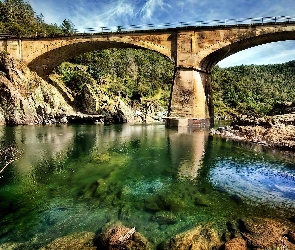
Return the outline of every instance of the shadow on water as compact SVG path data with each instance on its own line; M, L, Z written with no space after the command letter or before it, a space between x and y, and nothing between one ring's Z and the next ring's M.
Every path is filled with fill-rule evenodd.
M283 158L270 152L261 150L248 144L243 144L208 136L206 129L193 131L167 129L162 125L126 125L116 126L89 125L32 127L28 126L0 129L0 138L8 143L12 140L24 151L23 157L8 168L0 182L0 243L11 242L32 242L41 246L59 237L81 231L96 232L101 231L106 224L115 223L119 221L128 227L134 227L152 243L156 245L178 233L185 231L199 223L213 223L221 226L232 220L238 220L244 216L291 216L290 210L294 209L295 173L294 162Z

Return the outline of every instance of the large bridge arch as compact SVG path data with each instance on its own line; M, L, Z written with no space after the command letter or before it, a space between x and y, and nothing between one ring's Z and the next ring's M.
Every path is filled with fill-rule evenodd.
M147 32L142 33L138 32L119 34L121 33L110 33L94 35L84 35L68 37L47 38L33 39L23 39L21 42L21 55L19 56L29 67L31 69L37 72L40 76L44 77L48 76L55 66L59 65L61 62L78 55L88 52L102 49L113 48L137 48L151 50L159 53L171 59L175 58L175 52L171 50L171 45L175 39L173 39L173 34L170 32L164 31L162 32L155 32L151 34Z
M182 34L182 41L187 41L190 46L186 48L179 46L177 57L178 68L175 76L169 116L174 117L182 117L191 118L183 124L200 124L202 119L204 124L212 124L214 119L214 114L212 93L211 86L211 70L213 66L223 59L231 55L243 50L260 45L275 42L289 40L295 40L295 29L294 24L286 24L284 25L253 25L227 28L225 27L214 29L210 27L199 32L198 33L192 30L190 34Z
M32 60L28 65L29 68L37 73L41 77L45 78L52 72L55 67L59 65L63 62L76 56L89 52L103 49L116 48L131 48L146 49L135 45L125 43L100 41L94 42L88 41L90 42L76 43L62 46L44 53Z

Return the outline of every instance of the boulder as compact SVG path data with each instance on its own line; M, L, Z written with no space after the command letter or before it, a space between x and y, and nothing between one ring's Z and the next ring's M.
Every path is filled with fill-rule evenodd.
M153 249L151 245L144 236L143 237L140 233L136 232L135 228L128 228L123 225L119 224L116 224L111 226L102 232L98 237L98 249L117 250L130 250L128 249L146 250Z
M200 225L186 232L179 234L172 238L168 241L161 244L161 249L164 250L184 250L191 249L206 250L219 249L223 244L221 237L215 229L207 225Z
M58 238L44 247L39 250L57 250L55 249L63 250L67 250L71 249L72 250L96 250L97 248L94 244L94 242L95 234L90 232L79 232L81 233L77 233L70 235L64 237Z
M248 246L252 248L265 249L278 249L276 248L283 249L283 247L289 249L295 249L295 245L291 242L290 242L286 236L290 230L290 226L286 223L281 222L270 219L262 218L251 218L253 219L248 219L244 221L245 230L242 233L243 238L246 240Z
M225 243L225 245L224 250L247 250L246 241L242 238L234 238Z

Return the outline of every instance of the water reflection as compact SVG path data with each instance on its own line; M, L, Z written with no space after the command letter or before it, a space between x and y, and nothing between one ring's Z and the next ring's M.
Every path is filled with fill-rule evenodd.
M208 131L204 129L197 130L192 133L188 133L186 128L185 130L178 130L174 132L170 131L169 136L169 142L170 150L171 154L172 164L174 168L178 169L178 175L180 179L188 179L192 180L196 179L198 174L198 170L202 167L202 162L205 151L205 147L208 136Z
M73 127L67 126L27 126L7 127L1 126L0 128L1 140L7 145L13 143L19 150L23 151L23 155L19 160L15 162L14 166L15 170L19 173L28 173L40 162L51 158L55 156L64 151L73 147L73 141L75 133Z
M210 179L214 184L215 186L224 191L230 193L258 203L266 203L276 207L282 207L295 208L295 174L294 169L290 169L284 165L276 163L271 163L263 161L243 161L236 159L220 159L216 164L214 168L211 169L210 174Z
M207 130L186 131L167 129L162 125L126 125L121 126L85 125L74 126L16 127L0 127L1 140L6 144L13 142L24 151L23 157L4 172L4 178L0 179L0 225L0 244L9 241L17 242L26 241L32 238L41 245L51 240L74 232L85 231L98 232L105 224L119 221L130 227L134 227L152 242L156 244L199 223L224 223L245 216L256 216L265 215L265 211L258 210L255 205L262 200L270 210L274 204L280 207L280 215L285 213L290 215L288 208L295 208L295 164L291 161L286 161L267 152L256 150L241 144L209 137ZM242 202L238 204L232 199L233 195L241 197Z

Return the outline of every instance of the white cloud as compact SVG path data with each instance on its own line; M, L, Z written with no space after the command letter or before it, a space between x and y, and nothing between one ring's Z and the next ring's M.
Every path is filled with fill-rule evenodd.
M242 51L230 56L227 58L219 62L218 65L221 67L227 67L235 65L242 65L242 64L246 65L255 64L259 65L264 64L274 64L286 62L290 61L295 59L295 41L283 41L277 42L258 46Z
M143 7L141 11L141 14L142 12L144 18L150 19L152 15L152 13L154 10L154 5L153 7L152 5L154 4L155 0L150 0L148 1L147 1L145 5ZM152 7L151 9L151 5L152 6Z
M143 19L148 20L152 20L152 18L155 14L155 12L164 11L164 5L168 6L170 5L166 5L163 0L147 0L143 7L142 8L140 12L142 15Z

